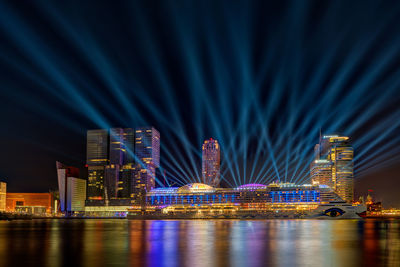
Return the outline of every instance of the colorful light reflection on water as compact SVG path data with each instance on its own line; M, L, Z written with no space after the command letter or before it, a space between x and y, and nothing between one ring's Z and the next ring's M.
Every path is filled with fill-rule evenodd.
M0 222L0 266L103 266L107 265L120 266L275 266L400 266L400 221L352 220L336 220L332 221L312 220L188 220L149 221L123 220L77 220L43 220Z

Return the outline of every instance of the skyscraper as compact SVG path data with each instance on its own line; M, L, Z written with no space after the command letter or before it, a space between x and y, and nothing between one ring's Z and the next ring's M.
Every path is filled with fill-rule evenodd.
M220 148L217 140L210 138L209 140L205 140L202 147L202 173L203 183L216 187L219 186L220 180Z
M131 163L134 163L134 132L132 128L111 128L110 131L110 143L109 147L110 153L110 165L123 165Z
M92 166L103 166L108 164L108 131L105 129L97 129L93 130L87 130L87 165Z
M134 164L124 164L120 170L117 193L117 197L119 198L128 199L131 197L131 193L134 191L133 188L134 178L135 180L134 171Z
M140 128L136 128L135 133L136 133L135 140L135 151L137 158L141 161L146 164L152 164L156 168L158 168L160 163L160 133L153 127L142 127Z
M104 177L105 177L104 181L105 195L105 199L108 199L117 198L118 184L119 181L120 167L122 165L116 164L105 165L105 173Z
M332 167L333 163L329 160L325 159L315 159L311 164L310 171L312 184L316 184L327 185L332 188L334 188L334 183L332 179Z
M127 171L131 169L131 166L134 162L134 132L132 128L112 128L110 131L110 143L109 147L110 153L110 164L105 167L105 181L104 185L106 190L105 192L108 199L118 198L122 195L126 196L130 191L130 186L132 182L127 180L130 175L126 173L128 172L132 173L132 171ZM119 193L123 188L125 190Z
M348 202L352 202L354 198L354 182L353 165L354 151L352 147L350 146L348 137L340 137L336 138L332 138L331 140L330 159L333 163L332 174L332 178L335 182L336 186L336 191L338 195Z
M88 174L87 197L87 205L91 205L95 206L113 204L121 202L122 204L122 199L129 199L133 193L139 196L155 187L155 174L160 162L160 133L153 127L142 127L134 130L131 128L113 128L109 130L104 129L96 130L89 130L87 137L87 160Z
M124 157L126 153L126 151L124 145L124 130L121 128L114 128L110 129L110 142L109 146L110 154L110 165L122 165L124 162Z
M135 162L134 154L135 136L135 131L131 128L125 128L123 131L123 136L122 141L123 139L125 153L124 158L123 164L125 165L127 164L131 164Z
M320 143L315 146L315 151L314 160L310 167L311 177L312 182L327 185L333 188L342 199L348 202L352 202L354 195L354 187L353 164L354 152L349 142L349 137L336 135L325 135L320 139Z
M90 200L103 200L104 198L104 184L105 170L105 166L88 166L88 170L87 191L87 199Z
M88 174L87 195L88 200L99 200L104 199L104 188L105 166L109 163L108 156L108 131L105 129L98 129L94 130L87 130L87 158Z
M135 129L135 152L138 162L139 167L136 168L135 180L134 187L135 191L142 190L149 191L155 187L155 176L156 172L155 169L159 167L160 163L160 133L153 127L143 127Z

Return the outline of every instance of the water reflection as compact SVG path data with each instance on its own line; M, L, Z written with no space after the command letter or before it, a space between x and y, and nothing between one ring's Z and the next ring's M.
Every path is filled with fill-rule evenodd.
M158 221L96 220L34 220L30 221L0 221L0 266L103 266L107 265L122 266L266 266L400 266L400 221L356 220L334 220L330 221L312 220L260 220L250 221L228 220L192 220L182 221L176 220Z

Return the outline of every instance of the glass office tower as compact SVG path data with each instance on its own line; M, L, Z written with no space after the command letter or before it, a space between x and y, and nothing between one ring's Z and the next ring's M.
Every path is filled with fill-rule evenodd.
M214 187L218 187L220 182L220 147L217 140L210 138L209 140L205 140L202 147L202 173L203 183Z
M160 164L160 133L153 127L143 127L135 129L135 152L138 162L135 173L136 179L134 188L137 190L144 190L147 192L155 187L155 180L156 168L158 168Z
M109 138L107 129L97 129L93 130L87 130L87 163L88 169L87 198L90 200L99 200L104 199L104 188L105 166L109 163L108 154L108 142Z
M311 178L311 182L331 186L341 198L347 202L352 202L354 197L354 174L353 170L354 166L353 162L354 156L354 151L350 144L350 138L345 136L333 135L325 135L320 138L320 143L315 146L314 154L314 160L310 167Z

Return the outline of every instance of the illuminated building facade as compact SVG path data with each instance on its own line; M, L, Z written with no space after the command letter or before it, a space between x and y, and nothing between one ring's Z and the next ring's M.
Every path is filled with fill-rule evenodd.
M66 212L68 211L67 206L68 200L68 191L70 179L68 178L76 177L74 178L79 178L79 169L75 167L67 166L57 161L56 164L58 180L59 195L60 203L60 211L62 212ZM86 187L85 189L84 195L86 199ZM86 180L85 182L85 187L86 185Z
M110 131L110 141L109 146L110 156L109 161L110 165L118 165L122 166L122 165L134 163L134 130L131 128L111 128Z
M141 205L145 205L146 203L145 196L146 198L146 193L153 189L154 187L154 176L152 176L152 171L144 167L139 164L136 164L133 169L133 177L134 177L132 185L132 193L131 195L132 199L132 203Z
M205 140L202 147L202 175L203 183L215 187L219 186L220 180L220 147L217 140L210 138L209 140Z
M108 158L108 131L105 129L97 129L93 130L87 130L87 158L86 163L90 166L102 166L107 165L109 161Z
M109 145L110 155L110 165L122 165L124 162L124 157L126 153L126 151L124 145L124 134L123 136L124 130L121 128L114 128L110 129L110 141Z
M349 142L349 137L336 135L325 135L320 138L320 143L315 146L315 157L310 169L312 183L327 185L334 189L342 199L348 202L352 202L354 197L354 184L353 165L354 151Z
M0 212L5 211L6 209L6 198L7 188L7 184L4 182L0 182Z
M41 206L16 206L14 212L18 213L22 213L27 214L39 216L46 216L46 214L48 214L45 207Z
M117 196L118 198L129 199L131 196L131 192L133 192L133 187L135 176L135 165L133 164L126 164L124 165L123 165L120 171L118 185L117 192Z
M334 183L332 179L332 163L330 160L322 159L315 159L311 164L310 171L312 184L317 184L326 185L332 188L334 188Z
M107 129L91 130L87 131L87 164L88 170L87 193L87 198L86 205L93 206L111 205L121 203L126 204L126 200L130 200L133 195L140 195L144 196L146 191L148 191L155 187L155 173L160 161L160 135L158 131L152 127L142 127L137 129L127 128L113 128L108 131Z
M123 147L124 151L124 155L123 164L125 165L129 164L133 164L135 162L134 153L135 136L135 132L134 129L130 128L125 128L123 131L122 141L124 145Z
M134 173L135 179L133 187L136 193L143 190L147 192L155 187L155 180L156 168L158 168L160 164L160 133L153 127L143 127L135 129L135 153L138 160L139 161L135 169Z
M120 168L121 165L111 164L106 166L105 167L105 180L104 184L105 190L105 199L110 199L115 198L117 197Z
M45 209L47 214L51 214L54 210L54 199L52 193L6 193L6 210L10 212L15 212L18 207L26 206L31 207L41 207Z
M344 200L348 202L352 202L354 198L354 175L353 171L354 165L353 166L354 151L352 147L348 145L347 141L340 141L333 144L331 150L330 155L333 165L332 176L336 183L336 191Z
M117 190L116 195L118 199L130 199L132 190L132 185L134 177L134 171L133 169L135 161L135 155L134 157L135 149L135 143L134 145L135 139L135 133L134 129L130 128L124 128L123 131L121 140L123 143L123 150L124 154L123 159L123 165L119 166L119 172L118 183L116 188Z
M75 177L68 177L67 190L66 207L66 211L69 212L81 212L85 210L86 190L86 180L77 178Z
M153 127L139 127L141 128L136 128L135 133L135 154L139 160L146 164L152 165L156 168L158 168L160 164L160 133Z
M87 130L87 160L86 162L88 167L87 200L103 200L105 195L104 191L105 169L105 165L107 165L109 161L108 158L108 131L105 129L98 129L94 130Z
M120 194L117 193L121 190L126 191L130 190L130 186L131 182L126 180L127 176L125 171L132 165L134 161L134 132L132 128L111 128L110 131L110 143L109 147L110 151L110 165L107 165L105 169L105 191L107 199L113 199L118 198Z
M105 170L105 166L88 166L88 173L87 196L88 200L100 200L104 199L104 184Z

